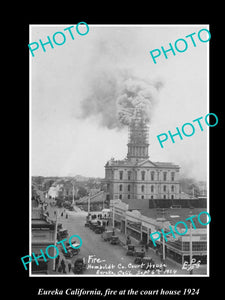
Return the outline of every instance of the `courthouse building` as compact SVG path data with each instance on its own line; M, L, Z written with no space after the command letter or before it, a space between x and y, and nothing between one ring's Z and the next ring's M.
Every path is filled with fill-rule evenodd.
M154 162L149 159L148 150L149 145L148 138L148 131L149 129L147 125L138 115L131 123L129 127L129 136L127 157L122 160L116 160L112 159L106 163L105 168L106 198L108 200L115 199L119 199L129 204L129 199L135 199L140 201L146 199L180 199L180 188L178 179L179 175L179 166L170 162Z

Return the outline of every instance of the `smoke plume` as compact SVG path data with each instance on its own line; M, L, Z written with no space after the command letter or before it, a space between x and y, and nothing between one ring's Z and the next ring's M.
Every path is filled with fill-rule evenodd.
M135 117L137 110L145 122L150 122L152 112L158 96L158 91L162 86L162 81L152 82L135 76L127 70L119 71L106 71L106 70L96 75L94 80L89 85L88 96L84 98L81 104L81 118L97 117L101 126L111 129L115 128L119 129L130 124L131 120Z

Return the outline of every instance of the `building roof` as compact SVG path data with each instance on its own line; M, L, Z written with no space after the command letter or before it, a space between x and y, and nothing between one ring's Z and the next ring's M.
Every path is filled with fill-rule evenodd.
M147 217L155 219L164 217L166 220L170 222L170 224L174 226L177 222L183 221L184 222L189 226L190 222L189 220L185 221L185 220L191 216L197 215L196 216L196 217L192 219L197 228L206 228L206 226L200 224L197 217L200 212L205 211L206 211L206 208L195 208L191 209L187 208L168 208L164 210L164 214L163 215L163 211L159 209L153 208L154 209L150 209L140 210L141 214ZM201 220L203 223L207 223L207 218L206 214L202 214L201 216ZM178 227L183 228L184 228L184 225L178 223Z
M103 191L99 191L95 194L90 196L87 196L80 198L77 202L78 206L80 204L87 204L88 202L89 197L90 197L90 203L100 203L98 202L103 203L101 202L105 201L105 192Z
M116 160L112 158L112 159L107 162L105 166L106 167L111 166L122 167L126 166L129 167L138 167L138 166L142 167L146 167L163 168L170 168L172 169L177 168L175 169L180 168L179 166L171 162L153 162L148 159L144 159L142 160L138 159L137 161L134 161L130 159L126 158L122 160Z

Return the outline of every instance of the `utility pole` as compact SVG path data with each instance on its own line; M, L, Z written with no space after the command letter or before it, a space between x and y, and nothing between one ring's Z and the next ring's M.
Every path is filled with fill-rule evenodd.
M90 212L90 194L88 194L88 215Z
M56 247L57 234L58 220L58 209L56 211L56 215L55 228L54 241ZM55 267L55 258L53 261L53 270L55 270L56 272ZM54 256L56 256L56 250L54 247Z
M190 265L192 261L192 224L190 221ZM191 267L190 272L191 275L193 273L193 269Z
M157 221L161 222L163 228L163 232L165 228L165 224L164 224L166 220L165 217L165 208L162 208L160 211L162 215L162 216L161 218L157 218ZM163 258L163 262L165 262L165 240L166 239L162 238L162 246L163 250L162 248L163 252L162 250L163 254L162 252L163 255L162 260Z
M189 234L190 238L189 244L190 248L190 265L191 267L192 257L192 224L190 221L190 236ZM191 209L189 212L189 216L192 216L192 212ZM190 270L190 274L193 274L193 270L192 267Z
M72 205L74 205L74 182L72 182L73 189L72 192L73 193L72 196L73 197L72 200Z
M113 202L113 220L112 218L113 222L113 230L114 228L114 220L115 216L114 205L114 200L112 200Z

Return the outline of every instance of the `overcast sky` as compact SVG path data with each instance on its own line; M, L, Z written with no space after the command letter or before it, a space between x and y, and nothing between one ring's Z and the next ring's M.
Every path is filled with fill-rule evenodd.
M203 122L203 133L196 125L196 133L191 137L185 137L182 141L177 136L174 145L169 141L164 143L165 147L162 150L156 136L167 131L175 132L176 127L181 128L183 124L191 121L208 113L208 51L209 43L202 43L196 38L196 47L188 40L188 47L187 51L174 56L169 52L167 61L162 55L158 60L158 64L154 64L149 51L162 46L166 49L177 40L208 26L206 25L190 26L94 26L89 24L90 29L88 35L80 36L74 32L74 41L67 32L65 45L57 46L53 49L48 45L44 53L41 48L35 52L35 57L30 57L31 111L30 117L31 133L31 175L36 176L64 176L80 174L85 176L104 177L104 166L110 158L123 159L127 153L127 142L128 136L127 129L109 128L103 124L101 115L105 111L93 114L90 112L86 117L82 109L82 104L89 99L93 109L93 102L96 96L96 89L104 87L105 99L112 89L107 86L114 79L118 81L121 73L125 72L129 75L155 82L160 82L161 86L151 112L149 156L151 161L173 162L181 166L180 172L200 180L206 180L207 170L207 125ZM45 43L47 34L51 37L56 31L61 31L70 25L63 25L57 26L31 25L30 43L40 39Z

